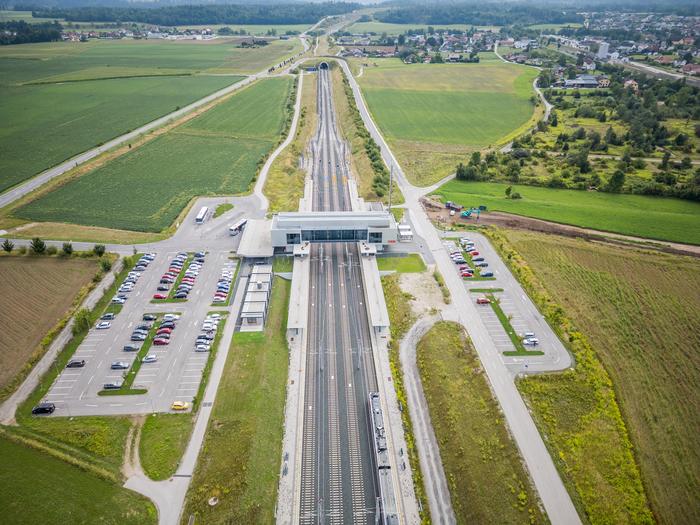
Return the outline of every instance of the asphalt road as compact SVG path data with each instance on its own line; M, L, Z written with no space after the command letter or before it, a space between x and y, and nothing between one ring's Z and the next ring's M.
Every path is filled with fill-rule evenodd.
M580 519L557 470L527 408L514 383L513 375L503 361L501 351L497 348L482 319L473 299L466 290L437 232L419 203L419 198L424 194L424 190L413 185L406 179L399 165L373 120L367 108L358 85L344 61L339 61L351 85L359 111L369 132L380 147L384 159L388 165L393 167L397 182L405 198L408 217L417 236L421 237L425 244L425 249L431 252L451 294L459 316L459 322L467 329L501 407L509 427L530 473L551 522L555 524L580 524Z
M312 245L311 254L309 320L304 412L300 516L301 524L344 523L374 523L377 492L368 422L368 393L377 389L366 309L361 305L364 297L358 249L356 243L324 243ZM320 70L318 75L319 89L319 127L312 144L314 169L312 175L315 187L313 202L314 210L351 210L343 145L336 126L328 71Z

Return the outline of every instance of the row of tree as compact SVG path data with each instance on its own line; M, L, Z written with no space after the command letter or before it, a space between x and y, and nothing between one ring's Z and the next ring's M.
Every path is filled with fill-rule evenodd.
M0 45L5 45L44 42L57 41L61 39L62 26L57 22L33 24L29 24L24 21L11 21L7 22L0 22Z
M56 255L58 252L58 247L51 245L47 245L45 241L38 237L34 237L29 244L29 251L34 254L39 255ZM74 248L71 242L63 242L60 255L69 256L74 253ZM11 253L15 248L14 242L6 238L0 246L5 253ZM102 257L106 252L106 247L102 244L95 244L92 251L92 255ZM22 252L26 252L27 248L22 246L18 249Z
M328 2L324 3L312 3L269 5L187 5L150 8L128 7L87 7L34 9L33 13L34 17L61 18L72 21L93 22L134 21L162 26L231 24L311 24L326 16L341 15L358 8L359 4Z

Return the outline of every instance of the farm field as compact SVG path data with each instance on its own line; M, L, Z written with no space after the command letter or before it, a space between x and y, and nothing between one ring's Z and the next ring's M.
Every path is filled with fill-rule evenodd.
M192 480L183 516L183 525L193 513L198 523L272 523L274 518L283 433L285 396L288 365L288 350L285 336L290 282L276 277L273 285L269 316L264 333L236 333L230 349L201 454ZM219 503L211 508L206 502L212 497L219 497Z
M521 193L522 199L506 199L504 191L509 184L478 182L450 181L434 192L445 200L455 201L467 207L485 205L490 210L500 211L582 227L646 238L693 244L700 244L700 203L677 199L624 194L614 194L518 185L512 185L513 190Z
M476 64L423 64L407 65L396 59L372 60L376 67L367 67L358 81L372 115L396 154L410 180L417 185L428 185L453 172L457 163L465 158L469 152L495 145L531 120L535 108L530 100L532 93L532 82L537 70L489 60Z
M700 348L697 323L700 318L700 260L693 258L604 245L552 235L517 231L504 231L509 243L522 256L554 301L562 307L577 329L585 335L614 382L615 392L631 438L651 507L659 523L694 523L700 521L700 504L696 496L700 490L700 456L697 430L700 426L700 417L696 408L700 402L697 386L700 381L700 357L694 349ZM547 434L561 431L567 436L586 435L591 424L584 419L591 406L585 385L575 386L565 376L550 376L549 379L533 377L525 382L522 388L537 412L549 421L553 415L559 422L555 431L548 422L540 422ZM596 445L579 445L574 446L588 456L585 462L600 454ZM566 447L565 457L576 457L576 451ZM567 469L580 470L571 461L567 461ZM582 418L572 420L572 414Z
M98 168L61 186L14 211L16 217L32 221L61 222L138 231L159 232L171 224L194 195L235 194L247 191L257 169L257 164L276 144L285 120L285 109L292 81L286 77L262 80L236 94L203 114Z
M3 459L3 467L0 471L0 485L4 488L0 493L0 502L4 516L16 525L43 523L65 523L68 516L71 523L95 523L121 525L157 524L157 510L146 498L62 461L0 436L0 455Z
M27 44L1 47L0 52L0 114L3 124L0 134L0 192L56 164L240 80L236 74L255 72L296 52L301 47L297 40L277 41L263 48L243 49L236 47L235 39L218 39L212 42L101 41L82 43Z
M456 518L458 523L546 523L539 509L537 497L522 463L517 447L508 432L497 402L493 397L486 377L471 343L460 324L440 321L417 344L417 359L419 371L437 440Z
M34 18L31 11L0 10L0 22L20 21L24 21L30 23L52 22L54 19L42 18Z
M18 256L2 256L0 260L0 346L0 394L13 384L13 380L31 359L38 356L40 342L47 334L70 309L81 288L89 284L99 269L96 259Z

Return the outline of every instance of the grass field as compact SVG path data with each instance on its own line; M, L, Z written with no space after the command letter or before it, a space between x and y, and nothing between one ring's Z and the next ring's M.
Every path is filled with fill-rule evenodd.
M303 81L301 99L301 109L296 134L293 140L278 156L271 165L264 187L264 193L269 201L269 211L273 213L281 211L297 211L299 207L299 199L303 197L306 172L299 168L299 159L316 130L318 120L317 107L317 84L315 76L306 76Z
M137 525L158 523L156 508L144 497L28 447L14 442L4 437L0 437L0 455L3 459L0 471L0 505L3 510L4 522L18 525L42 523L93 523L122 525L129 524Z
M471 342L457 323L442 322L435 325L421 340L417 346L417 358L419 370L451 495L452 503L458 523L547 523L540 511L536 494L525 470L516 445L509 434L497 402L493 397L486 377Z
M401 273L412 273L421 272L426 270L426 266L420 254L414 253L403 257L381 257L377 258L378 267L380 271L385 271L392 270Z
M151 479L158 480L168 479L175 472L187 444L193 425L193 414L152 414L147 417L142 429L139 447L139 453L141 465L144 471Z
M535 272L555 301L561 305L576 325L586 336L611 376L633 443L652 508L660 523L696 523L700 521L700 453L697 430L700 426L700 395L697 388L700 380L700 336L697 329L700 316L700 263L698 259L620 248L550 235L509 231L506 237ZM582 413L586 404L580 395L565 403L566 390L560 391L563 380L541 381L534 378L526 390L536 400L554 409L554 414L568 421L559 411L574 402L573 413ZM550 402L545 398L550 394L554 396Z
M288 78L273 78L259 81L194 119L99 168L70 182L16 210L15 215L20 218L34 221L67 222L89 226L156 232L166 229L193 197L199 195L235 194L247 191L256 172L258 163L276 144L285 119L285 106L292 81Z
M203 447L188 495L182 523L188 523L189 516L194 514L197 523L273 523L281 455L288 362L288 351L285 335L290 282L275 277L265 333L238 333L234 336ZM206 503L212 497L219 497L219 503L213 508Z
M64 160L131 130L239 80L234 74L255 72L296 52L300 46L296 40L276 41L263 48L245 49L237 48L234 40L223 39L210 42L100 41L77 43L27 44L0 47L0 113L3 123L0 133L0 192Z
M523 198L518 200L505 199L504 192L508 184L475 182L449 181L435 192L444 198L468 206L486 205L489 209L599 230L648 238L695 244L700 244L700 203L676 199L634 195L602 193L517 185L513 185L513 190L519 192Z
M531 83L537 70L493 61L485 61L479 64L407 65L395 59L372 61L379 66L365 68L363 75L358 79L368 106L375 120L397 155L407 175L413 183L425 185L440 179L453 171L458 161L463 160L470 151L495 145L501 139L530 120L533 114Z
M69 311L81 289L90 283L99 268L95 259L84 259L80 258L0 256L0 349L0 393L14 383L13 379L20 373L28 362L36 360L43 351L39 344L47 334Z

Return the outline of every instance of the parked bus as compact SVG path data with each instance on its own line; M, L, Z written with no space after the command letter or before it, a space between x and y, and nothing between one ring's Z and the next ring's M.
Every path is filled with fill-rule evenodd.
M201 208L197 215L195 219L196 224L201 224L204 222L208 212L208 206L207 208L206 206Z
M242 219L237 222L229 227L229 232L231 236L235 236L242 231L247 223L247 219Z

